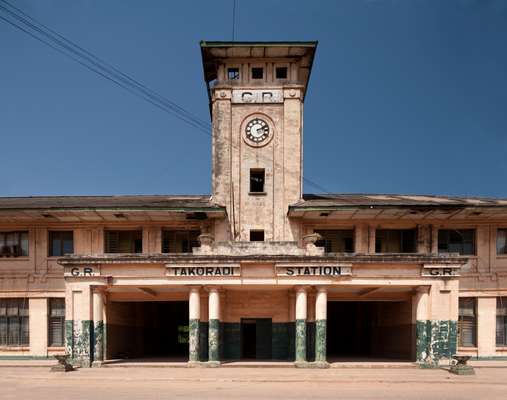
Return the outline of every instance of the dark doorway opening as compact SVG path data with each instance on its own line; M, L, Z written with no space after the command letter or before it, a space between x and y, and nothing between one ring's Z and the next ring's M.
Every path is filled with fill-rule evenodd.
M241 319L241 358L245 360L272 360L272 319L263 318L261 319Z
M411 307L410 302L380 302L330 301L328 305L327 336L327 353L328 359L380 358L402 360L410 360L414 337L411 321Z
M154 358L163 358L184 361L188 361L188 329L189 321L187 301L169 301L167 302L111 302L108 306L107 345L107 359Z

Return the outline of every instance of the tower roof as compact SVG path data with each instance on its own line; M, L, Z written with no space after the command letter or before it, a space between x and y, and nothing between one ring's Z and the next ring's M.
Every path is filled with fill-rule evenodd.
M209 83L217 79L218 71L218 65L228 59L246 59L250 58L254 59L265 58L279 59L294 58L299 60L299 75L301 83L306 87L309 80L315 53L318 42L314 41L265 42L236 42L214 41L201 41L200 43L204 73L204 78L207 85L209 96Z

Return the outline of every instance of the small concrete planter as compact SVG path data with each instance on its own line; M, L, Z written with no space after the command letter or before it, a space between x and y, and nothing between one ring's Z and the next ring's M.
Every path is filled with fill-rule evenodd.
M475 372L473 367L469 365L467 365L467 363L470 358L470 356L462 356L456 355L452 357L455 361L455 362L450 368L450 372L457 375L475 375Z
M59 362L58 363L57 365L51 367L50 371L53 372L67 372L74 371L74 367L72 365L69 361L70 356L66 355L54 355L55 359Z

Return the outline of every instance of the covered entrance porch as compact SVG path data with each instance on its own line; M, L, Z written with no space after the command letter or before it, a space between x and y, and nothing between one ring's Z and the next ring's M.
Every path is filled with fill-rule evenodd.
M87 321L71 321L73 336L67 338L68 352L83 365L94 363L168 363L182 366L205 363L211 365L244 362L294 362L298 366L314 363L324 367L329 363L388 362L407 362L424 361L422 357L436 351L448 356L454 353L455 327L450 323L429 323L431 286L308 285L278 286L173 286L163 285L139 286L91 285L89 289L93 314L87 331ZM82 299L83 291L73 290L74 307ZM432 345L431 341L441 341L438 348Z
M257 246L253 255L218 256L214 255L152 256L108 256L92 258L69 257L61 262L66 267L66 339L67 353L82 366L122 357L171 357L189 365L219 365L227 362L272 360L294 362L296 366L306 366L310 363L324 367L333 360L383 359L431 362L455 354L458 288L457 274L451 272L457 269L462 261L446 257L411 255L356 255L339 257L258 255Z

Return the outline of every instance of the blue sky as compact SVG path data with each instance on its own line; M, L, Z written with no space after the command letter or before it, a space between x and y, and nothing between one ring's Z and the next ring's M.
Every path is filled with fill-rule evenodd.
M237 0L236 41L320 40L305 104L304 175L330 192L409 193L507 197L507 2L502 0L376 0L327 1ZM1 196L144 194L210 194L211 138L94 74L69 59L0 21L0 139ZM174 2L170 1L98 0L10 0L17 7L204 119L210 119L198 45L200 40L231 40L232 0ZM305 192L320 191L305 184Z

